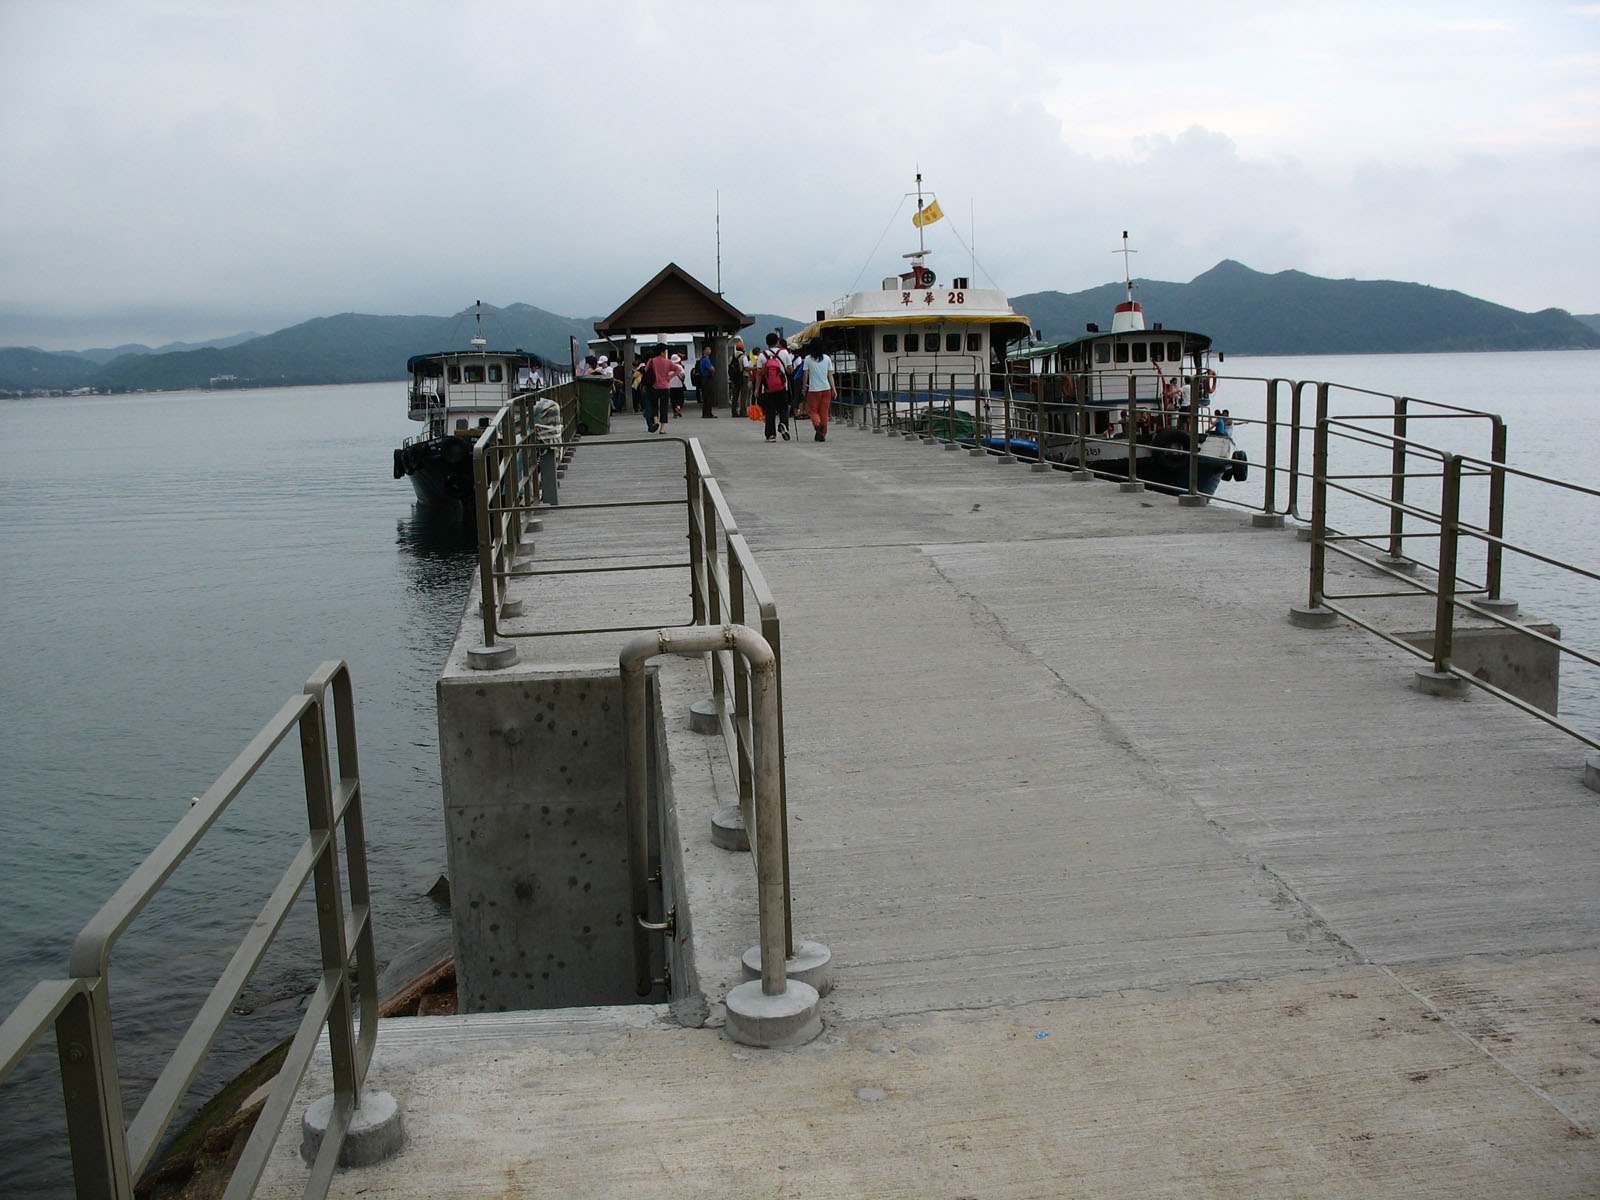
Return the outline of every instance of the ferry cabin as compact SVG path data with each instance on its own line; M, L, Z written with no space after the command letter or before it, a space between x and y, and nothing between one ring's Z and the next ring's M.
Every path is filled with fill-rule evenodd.
M1138 302L1118 304L1110 333L1091 323L1082 337L1056 343L1019 348L1010 355L1010 381L1013 397L1061 407L1046 413L1048 431L1077 434L1078 388L1088 384L1083 400L1090 424L1087 435L1124 437L1132 385L1136 418L1149 433L1182 424L1191 410L1206 405L1216 376L1209 368L1210 337L1189 331L1164 329L1159 322L1146 330Z
M791 346L803 354L815 340L834 358L836 375L844 398L872 400L926 391L972 393L990 391L1002 383L1007 348L1029 335L1028 319L1015 313L1004 293L996 289L973 289L966 277L957 277L947 286L938 285L931 270L917 265L903 276L884 278L881 290L855 293L818 312L816 321L791 338Z
M426 438L450 435L472 436L489 425L496 413L514 396L533 389L540 363L536 356L522 352L493 352L477 350L414 355L406 364L411 377L407 413L411 420L426 423Z

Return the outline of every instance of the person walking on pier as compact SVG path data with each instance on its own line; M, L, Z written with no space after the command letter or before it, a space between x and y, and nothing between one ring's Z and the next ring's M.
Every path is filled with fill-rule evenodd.
M781 349L779 336L774 332L766 336L766 348L759 365L757 373L759 402L763 412L766 441L773 442L779 432L785 441L790 440L789 417L789 389L793 363L785 351Z
M746 409L746 396L748 389L748 360L742 339L735 339L729 350L727 368L728 396L731 414L736 417L744 417Z
M813 342L803 364L807 411L814 428L814 441L825 442L831 405L836 393L836 384L833 359L823 352L819 342Z
M671 396L675 377L674 366L665 346L658 344L653 350L643 369L643 393L644 413L648 431L655 433L664 433L672 409Z
M713 410L715 397L713 384L716 372L716 367L712 358L712 343L708 340L703 344L701 357L695 362L694 373L695 386L701 402L702 418L713 418L717 415Z

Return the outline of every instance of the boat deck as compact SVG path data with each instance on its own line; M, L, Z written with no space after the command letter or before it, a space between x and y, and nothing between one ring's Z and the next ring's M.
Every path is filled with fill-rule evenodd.
M685 1028L655 1006L383 1022L370 1082L404 1103L408 1145L388 1163L340 1172L334 1196L817 1197L1595 1196L1600 1179L1600 796L1582 786L1584 748L1494 700L1427 698L1408 686L1420 662L1349 626L1309 632L1286 621L1305 596L1306 545L1221 504L1202 508L836 425L827 442L764 443L758 425L726 416L675 422L668 432L698 437L779 601L796 935L827 943L837 969L820 1039L793 1051L748 1050L723 1038L715 1003L703 1028ZM756 942L750 861L708 847L710 811L727 800L725 770L683 730L674 731L673 783L700 891L693 904L703 989L714 1002L736 978L738 952ZM670 516L554 510L537 538L539 561L651 558ZM586 441L561 487L567 503L622 487L672 492L671 455L604 445L634 432L630 415L618 434ZM642 614L684 612L682 577L576 576L528 607L552 618L618 601ZM538 643L541 660L614 662L622 636ZM290 1129L260 1195L296 1195L305 1178Z

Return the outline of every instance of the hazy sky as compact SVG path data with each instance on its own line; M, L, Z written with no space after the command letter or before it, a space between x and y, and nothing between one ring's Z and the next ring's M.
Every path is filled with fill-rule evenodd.
M659 3L147 0L0 0L0 343L62 348L209 338L343 312L438 314L521 300L570 317L609 313L669 260L716 287L719 195L722 289L738 308L800 317L897 269L916 241L905 196L919 167L948 217L928 230L934 269L1018 293L1087 288L1121 276L1120 231L1130 230L1135 275L1183 281L1230 257L1258 270L1426 282L1522 309L1600 310L1600 4L1551 0L1354 3L793 0Z

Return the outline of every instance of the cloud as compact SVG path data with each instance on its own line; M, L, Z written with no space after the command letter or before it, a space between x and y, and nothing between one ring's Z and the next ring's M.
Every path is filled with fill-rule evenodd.
M1580 198L1600 192L1596 29L1588 11L1352 3L1331 27L1320 10L1219 0L1200 24L1172 0L1151 0L1133 25L1125 14L997 0L977 23L966 6L880 2L613 4L599 23L592 7L549 2L444 4L40 3L0 4L0 150L17 185L0 192L0 311L0 343L22 329L115 330L174 321L140 340L208 337L341 311L452 312L473 301L525 301L573 316L608 312L670 259L712 285L719 271L729 299L747 310L806 315L853 285L897 270L914 232L897 210L919 169L951 217L930 232L940 273L988 276L1010 291L1094 286L1120 274L1112 251L1129 228L1145 275L1187 279L1229 256L1261 269L1421 279L1519 306L1600 310L1595 240ZM1561 254L1539 262L1522 231L1533 225Z

